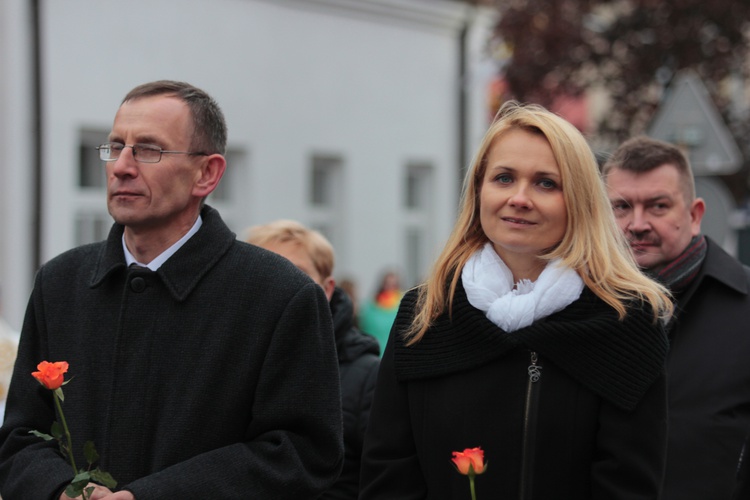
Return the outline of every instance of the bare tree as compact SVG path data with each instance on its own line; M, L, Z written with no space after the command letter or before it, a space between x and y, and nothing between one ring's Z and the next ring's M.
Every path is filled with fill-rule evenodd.
M677 72L688 67L695 70L705 82L716 105L738 140L746 158L750 158L750 141L746 140L750 131L744 96L737 100L738 88L743 93L748 74L748 35L750 31L750 2L736 0L494 0L500 15L493 42L502 47L507 59L502 62L501 69L507 84L507 97L549 106L561 95L574 95L599 87L610 99L610 109L596 125L595 133L600 144L616 144L628 137L645 131L668 86ZM743 193L747 191L745 166L742 176Z

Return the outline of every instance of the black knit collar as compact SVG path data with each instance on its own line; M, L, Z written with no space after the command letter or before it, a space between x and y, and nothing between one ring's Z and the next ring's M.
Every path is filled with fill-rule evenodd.
M459 282L454 299L452 318L445 312L426 333L422 341L408 348L400 336L395 337L395 353L396 373L399 380L405 381L439 377L474 368L492 362L514 348L526 348L539 353L552 361L580 383L617 406L626 410L632 410L652 384L663 372L667 349L667 342L661 325L654 323L652 313L641 308L631 308L625 320L619 321L615 311L586 288L581 297L565 309L518 331L507 333L486 318L483 312L473 307L467 300L463 285ZM395 321L396 331L403 332L408 328L416 298L415 290L404 296L401 312Z

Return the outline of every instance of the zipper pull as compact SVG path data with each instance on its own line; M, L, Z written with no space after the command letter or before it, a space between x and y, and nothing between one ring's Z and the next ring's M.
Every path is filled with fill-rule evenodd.
M538 357L536 352L532 351L531 354L531 363L528 367L527 371L531 382L536 382L540 379L541 375L541 371L542 367L537 365Z

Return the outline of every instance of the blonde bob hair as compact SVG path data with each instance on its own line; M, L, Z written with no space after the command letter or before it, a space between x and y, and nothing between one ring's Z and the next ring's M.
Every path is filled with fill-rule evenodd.
M624 237L616 223L595 158L584 137L573 125L539 105L525 105L511 101L502 106L485 135L465 177L460 211L452 233L432 269L425 283L420 286L415 315L406 336L409 345L418 342L430 326L446 309L451 312L453 299L462 269L470 257L489 241L480 223L480 193L487 166L488 153L497 140L512 130L523 130L543 136L548 142L560 170L564 201L567 212L567 227L561 242L539 257L546 260L558 258L567 266L577 271L588 288L617 311L621 320L626 316L628 302L635 300L650 305L656 319L670 317L673 308L668 290L640 273Z
M292 243L301 247L310 258L315 269L322 279L331 277L333 273L335 258L333 246L320 232L309 228L297 221L289 219L280 219L269 223L250 227L245 232L245 242L265 248L274 244Z

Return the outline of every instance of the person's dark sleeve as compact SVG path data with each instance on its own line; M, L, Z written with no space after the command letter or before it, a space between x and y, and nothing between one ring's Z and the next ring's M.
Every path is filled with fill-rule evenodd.
M632 412L626 412L607 403L603 403L600 416L600 425L597 441L597 455L592 468L592 482L593 500L644 500L660 498L665 467L667 438L667 387L666 376L663 372Z
M426 497L426 486L415 447L409 411L409 393L407 385L397 382L394 367L394 347L393 343L394 331L392 331L381 361L371 413L365 437L361 473L361 487L359 500L395 500L422 499Z
M372 361L368 360L367 372L363 375L362 394L360 402L358 426L357 429L358 442L363 444L365 434L370 417L377 380L380 362L380 357L372 356Z
M31 375L40 361L47 359L47 355L42 349L42 337L47 336L42 314L37 314L41 308L40 291L41 270L36 277L35 289L27 308L6 407L5 419L0 430L0 494L3 498L19 500L57 500L73 476L72 468L60 453L56 441L46 442L28 432L34 430L49 434L56 417L52 392L42 387Z

